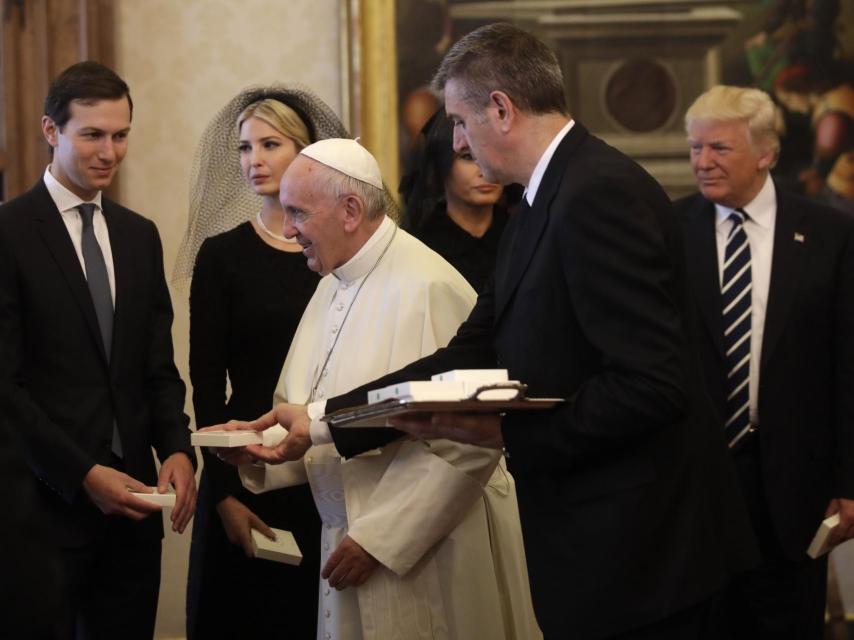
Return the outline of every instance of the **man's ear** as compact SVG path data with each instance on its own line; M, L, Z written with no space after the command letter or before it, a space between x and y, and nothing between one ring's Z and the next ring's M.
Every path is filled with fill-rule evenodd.
M44 115L41 121L42 131L45 138L48 143L52 148L56 148L58 145L58 135L60 132L59 128L53 120L53 119L46 115Z
M344 228L346 232L351 233L358 229L365 215L365 209L363 201L356 194L349 194L343 197L344 217Z
M496 116L496 120L500 131L504 133L508 132L512 127L518 114L518 111L510 98L504 91L492 91L489 96L489 104Z
M758 165L758 169L762 171L769 170L773 166L777 156L777 152L772 149L770 145L767 145L767 149L760 154Z

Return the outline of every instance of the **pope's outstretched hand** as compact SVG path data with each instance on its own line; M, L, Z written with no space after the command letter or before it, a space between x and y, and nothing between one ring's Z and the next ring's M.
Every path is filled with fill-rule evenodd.
M234 431L239 430L251 430L260 432L277 425L284 427L287 431L287 436L275 446L251 445L226 449L222 448L216 450L216 455L224 461L234 465L244 464L259 461L271 464L276 464L301 459L312 444L309 431L310 421L306 406L293 404L281 403L254 421L242 421L232 420L227 423L204 428L199 431L218 430Z

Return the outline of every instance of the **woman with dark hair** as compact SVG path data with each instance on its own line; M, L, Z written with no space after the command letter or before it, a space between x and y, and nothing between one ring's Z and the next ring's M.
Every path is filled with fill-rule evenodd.
M461 273L476 291L480 291L491 275L501 235L507 222L508 200L518 202L520 194L518 187L504 189L499 185L487 182L470 154L457 154L453 148L453 125L442 108L432 116L423 129L408 172L403 178L399 189L405 205L405 216L401 226L441 255Z
M299 244L282 236L284 212L279 202L279 184L286 169L302 148L321 138L347 136L346 130L328 106L307 90L281 86L243 91L219 112L205 130L197 152L192 176L190 222L176 265L175 280L186 280L192 275L190 302L190 374L197 427L255 417L271 408L274 389L299 320L318 282L317 274L309 270ZM203 447L204 462L192 541L187 596L187 638L246 637L313 638L316 634L320 522L308 484L254 496L243 488L235 468L224 464ZM298 568L253 558L252 528L271 537L270 526L292 531L304 557ZM269 615L285 606L288 615Z

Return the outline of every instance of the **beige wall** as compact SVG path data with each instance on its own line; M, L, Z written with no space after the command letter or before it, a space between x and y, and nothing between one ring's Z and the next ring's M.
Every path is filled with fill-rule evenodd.
M130 150L119 175L122 203L156 221L163 240L167 275L171 272L186 223L189 172L198 137L213 114L244 86L276 82L302 82L316 91L337 113L341 113L339 54L339 0L191 0L116 0L116 68L130 85L135 107ZM157 633L158 638L183 637L185 592L189 530L182 537L168 533L164 544L163 575ZM185 292L172 290L176 316L173 332L177 364L187 382L188 312ZM188 394L187 411L191 413Z

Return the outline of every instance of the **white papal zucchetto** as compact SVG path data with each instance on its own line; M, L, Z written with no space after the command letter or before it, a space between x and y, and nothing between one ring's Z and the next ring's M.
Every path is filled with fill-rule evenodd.
M332 138L318 141L302 149L299 153L355 179L371 185L379 189L383 189L382 177L378 163L371 153L355 140L339 138Z

